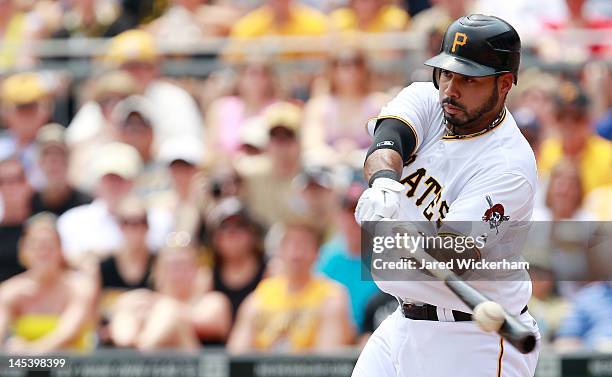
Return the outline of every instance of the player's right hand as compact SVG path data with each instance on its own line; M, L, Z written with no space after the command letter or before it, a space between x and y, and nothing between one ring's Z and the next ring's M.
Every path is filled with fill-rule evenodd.
M381 177L374 180L372 187L364 191L361 196L356 207L355 216L357 223L361 225L365 221L379 221L383 219L397 219L399 212L401 195L404 190L404 185L393 179Z

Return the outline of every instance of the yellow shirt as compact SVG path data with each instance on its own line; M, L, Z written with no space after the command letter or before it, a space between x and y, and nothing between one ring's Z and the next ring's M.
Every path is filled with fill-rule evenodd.
M15 335L29 342L35 341L53 332L58 325L60 320L59 315L49 314L25 314L16 319L13 329ZM94 347L95 342L93 328L88 325L83 328L80 333L67 348L72 350L83 351L91 351Z
M8 22L4 30L4 34L0 36L0 42L7 45L0 47L0 70L3 70L13 68L17 62L20 49L25 37L25 15L22 13L17 13Z
M335 27L342 31L350 31L359 30L374 33L405 30L410 19L408 13L399 7L392 5L388 5L381 8L372 21L363 28L359 27L356 14L353 9L347 7L338 9L332 12L330 16Z
M579 167L582 178L583 188L585 194L600 186L612 184L612 143L598 136L591 136L587 142L586 146L579 161ZM540 158L538 162L538 169L541 176L548 176L553 168L563 157L561 142L558 138L551 138L543 142L541 148Z
M260 7L247 14L236 23L232 29L231 36L237 38L246 38L266 36L280 36L321 35L327 32L328 28L328 19L324 14L310 7L299 4L296 4L291 7L289 21L282 25L275 24L273 11L269 7L265 6Z
M255 326L255 347L259 350L268 350L297 352L311 349L315 344L321 319L320 312L326 301L337 288L331 281L321 277L315 277L300 292L289 292L287 279L283 277L272 277L262 281L254 292L258 310Z

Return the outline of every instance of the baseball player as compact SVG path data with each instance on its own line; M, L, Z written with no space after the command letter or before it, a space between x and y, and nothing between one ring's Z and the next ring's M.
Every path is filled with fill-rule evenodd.
M368 123L368 130L374 140L366 158L364 170L371 186L361 195L355 214L358 222L391 219L406 221L428 221L438 225L454 221L471 221L471 235L487 233L486 246L477 253L501 253L522 249L521 226L531 218L536 187L536 164L534 154L505 105L507 94L517 82L520 57L520 39L514 28L502 19L477 14L463 17L453 22L445 33L440 53L424 63L434 68L432 82L416 82L405 88L381 110L380 115ZM352 377L447 377L452 376L521 377L534 375L539 350L524 355L509 345L496 333L482 331L472 320L469 308L439 281L377 281L378 287L400 300L399 308L383 322L370 338L360 356ZM491 299L499 303L540 338L535 322L525 307L531 294L531 281L526 278L509 281L487 282L477 281L470 283Z

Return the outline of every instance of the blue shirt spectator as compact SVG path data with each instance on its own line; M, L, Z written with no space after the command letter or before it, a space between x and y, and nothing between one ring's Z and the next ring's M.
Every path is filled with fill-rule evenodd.
M352 314L355 323L358 327L359 332L363 331L363 325L366 306L370 299L379 291L373 280L362 279L361 270L361 259L359 253L355 255L348 250L347 243L343 236L337 236L322 246L320 257L317 267L317 271L338 282L347 288L351 302Z
M598 134L602 137L608 140L612 140L612 110L608 110L596 124L596 129Z
M590 285L582 289L575 297L572 310L558 331L558 338L569 338L580 339L583 345L591 348L595 348L600 344L607 342L612 342L612 282L598 282Z
M359 331L362 332L366 307L369 301L379 290L372 279L362 279L361 246L361 230L354 218L354 211L359 197L366 187L359 183L353 183L345 193L338 219L338 224L341 232L322 246L316 270L321 273L345 286L349 294L352 310L352 317Z

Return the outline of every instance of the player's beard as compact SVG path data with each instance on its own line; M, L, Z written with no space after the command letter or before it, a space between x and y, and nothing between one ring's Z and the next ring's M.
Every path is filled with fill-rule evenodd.
M464 111L465 115L465 119L460 119L455 116L449 115L443 111L444 117L446 119L447 123L457 128L469 128L485 114L494 109L497 105L499 98L497 80L495 82L492 92L487 101L477 108L472 111L468 112L464 106L454 101L452 98L448 97L443 100L441 104L450 104Z

